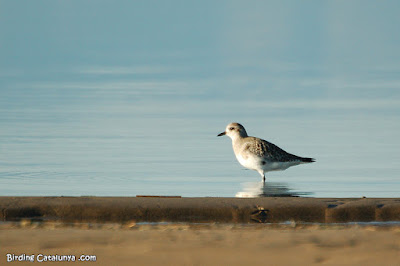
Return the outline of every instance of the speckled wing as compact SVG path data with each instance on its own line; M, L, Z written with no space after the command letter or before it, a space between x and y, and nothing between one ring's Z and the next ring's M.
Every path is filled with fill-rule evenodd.
M251 140L248 144L252 144L245 148L247 148L249 152L254 154L260 157L262 157L266 160L271 161L285 162L302 160L302 158L289 153L288 153L277 146L265 140L253 137L248 137L252 139Z

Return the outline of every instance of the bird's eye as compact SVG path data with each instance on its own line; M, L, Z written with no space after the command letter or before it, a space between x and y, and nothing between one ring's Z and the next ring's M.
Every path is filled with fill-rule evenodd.
M234 127L230 127L232 128L229 128L229 130L234 130Z

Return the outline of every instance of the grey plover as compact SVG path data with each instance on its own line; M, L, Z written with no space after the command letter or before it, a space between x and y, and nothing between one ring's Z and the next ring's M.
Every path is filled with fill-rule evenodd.
M315 161L315 159L311 158L300 157L286 152L277 146L269 142L259 138L248 136L244 127L238 123L231 123L227 125L226 130L218 135L219 136L228 135L232 140L232 144L235 155L240 164L246 168L257 171L262 177L265 183L265 173L271 171L285 170L289 167L305 163L310 163Z

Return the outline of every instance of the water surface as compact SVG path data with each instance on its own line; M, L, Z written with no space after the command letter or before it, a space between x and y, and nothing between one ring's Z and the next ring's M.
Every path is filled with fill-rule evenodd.
M267 180L272 188L281 188L292 195L323 197L398 197L400 193L400 144L399 140L400 124L400 40L397 33L399 3L386 2L378 7L364 2L338 3L309 2L303 5L256 2L252 5L233 1L175 4L154 8L154 3L126 3L112 4L105 1L90 4L77 1L49 3L45 1L25 2L3 1L0 15L0 195L73 196L88 195L109 196L162 195L199 196L234 196L250 187L261 187L261 178L257 172L243 169L234 157L229 138L216 138L229 122L242 122L250 135L261 137L296 155L316 158L316 163L293 167L283 172L267 173Z

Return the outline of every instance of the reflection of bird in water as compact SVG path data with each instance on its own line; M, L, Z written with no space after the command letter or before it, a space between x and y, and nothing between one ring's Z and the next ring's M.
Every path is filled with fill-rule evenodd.
M265 183L265 172L274 171L285 170L290 167L301 164L314 162L314 159L301 157L288 153L275 145L262 139L254 137L249 137L244 127L238 123L230 123L226 128L226 130L218 135L219 136L227 135L231 138L234 152L237 159L241 165L249 169L257 171L262 177Z
M244 191L236 193L236 197L297 197L301 196L310 195L312 192L297 192L290 189L286 183L274 182L252 182L250 183L244 183Z

